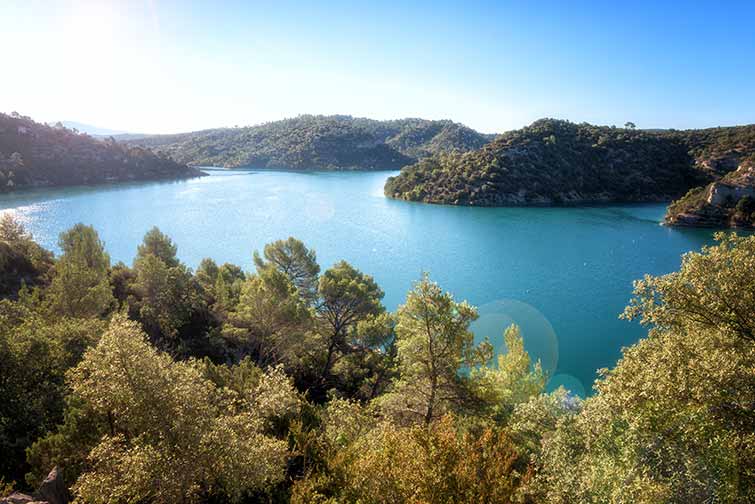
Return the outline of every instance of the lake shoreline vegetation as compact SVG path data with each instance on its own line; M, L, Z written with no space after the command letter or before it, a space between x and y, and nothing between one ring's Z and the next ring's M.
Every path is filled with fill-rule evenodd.
M382 305L383 291L370 275L341 260L323 271L314 251L293 237L273 242L251 255L254 271L205 258L194 272L178 259L176 243L155 227L136 245L134 262L113 264L95 229L80 223L59 235L59 257L39 246L21 224L7 214L0 219L0 453L0 502L99 503L153 502L324 503L435 503L712 502L745 503L755 499L755 236L718 233L715 244L684 255L678 272L639 279L622 317L647 326L647 336L626 348L614 368L600 370L592 395L583 399L564 389L545 392L549 377L523 347L528 335L514 325L499 328L505 350L496 356L488 338L476 342L469 325L479 316L476 307L455 299L426 274L418 279L397 311L390 312Z
M499 135L483 134L449 120L406 119L382 121L346 116L303 116L254 126L216 129L169 135L119 135L97 139L64 127L43 125L15 113L0 116L0 193L31 187L102 184L127 181L180 179L201 176L203 165L235 169L262 169L308 171L401 170L400 175L387 179L384 190L387 197L425 203L480 206L573 206L621 203L670 202L664 224L673 226L755 228L755 125L689 130L638 130L631 122L620 128L544 118L524 128Z
M428 157L402 169L401 174L386 181L385 195L392 198L438 204L485 206L570 206L592 204L672 201L664 223L669 225L711 227L754 227L752 201L755 196L755 179L752 168L755 157L755 125L695 130L639 130L630 122L623 128L599 126L553 119L541 119L524 128L505 133L479 149L464 153L443 153ZM705 186L708 193L716 192L724 196L707 197L705 206L698 203Z
M29 118L14 112L8 115L0 113L0 193L29 188L69 186L74 185L93 185L129 181L184 179L203 175L201 171L163 156L157 155L150 150L117 142L111 137L98 139L65 127L61 123L51 126L36 122Z

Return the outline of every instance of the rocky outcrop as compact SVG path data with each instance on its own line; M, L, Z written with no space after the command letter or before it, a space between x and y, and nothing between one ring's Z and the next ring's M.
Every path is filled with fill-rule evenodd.
M37 500L28 494L24 494L19 492L15 492L0 500L0 504L53 504L49 502Z
M691 191L681 199L671 204L664 221L667 225L676 226L750 228L755 227L755 163L746 160L734 171L724 177L719 182L714 182L703 188L698 188Z
M14 492L1 500L0 498L0 504L30 504L35 502L32 496L18 492ZM36 502L36 504L40 504L42 503Z
M34 493L30 495L19 492L14 492L0 500L0 504L67 504L69 501L69 492L65 485L60 469L56 465Z
M718 206L730 206L745 197L755 197L755 186L733 185L722 182L714 182L708 187L706 200L709 205Z
M42 483L34 494L34 498L39 501L45 501L51 504L67 504L69 500L69 494L63 479L62 473L56 465Z

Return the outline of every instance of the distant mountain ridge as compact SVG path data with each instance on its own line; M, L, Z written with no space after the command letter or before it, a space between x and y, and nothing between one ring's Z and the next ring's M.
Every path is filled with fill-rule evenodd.
M129 132L122 130L118 130L100 127L84 123L73 121L60 121L60 124L66 128L72 130L76 130L77 132L84 133L97 137L102 137L131 134ZM55 124L50 123L49 126L55 126Z
M15 113L10 115L0 113L0 192L29 187L79 185L122 181L176 179L203 175L200 171L140 147L96 139L87 134L77 133L67 128L46 125Z
M399 175L388 180L385 187L386 196L407 200L446 204L480 206L511 206L663 201L678 198L692 188L705 185L720 179L739 167L742 161L755 153L755 125L697 130L648 131L573 123L554 119L542 119L525 128L505 133L480 149L461 154L440 154L429 157L403 169ZM667 223L676 224L676 220L668 219Z
M156 150L184 163L196 166L220 166L230 168L243 167L303 169L364 170L399 169L420 159L440 152L465 151L479 148L495 136L480 133L461 124L446 120L407 119L381 121L342 115L327 116L315 115L302 115L294 118L241 128L224 128L169 135L147 135L142 137L119 140Z

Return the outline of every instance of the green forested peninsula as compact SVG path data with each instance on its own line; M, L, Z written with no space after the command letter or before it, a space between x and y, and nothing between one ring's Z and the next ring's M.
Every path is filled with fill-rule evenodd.
M679 272L639 280L623 317L648 326L648 336L626 349L614 369L601 371L592 396L582 400L563 389L545 392L548 377L523 348L527 336L515 326L500 328L506 351L496 357L488 340L475 340L468 326L478 315L474 306L458 301L426 276L419 279L395 313L382 306L383 293L372 277L342 260L322 272L315 252L293 238L274 242L254 254L254 272L205 258L195 272L179 261L175 244L155 227L136 245L133 264L112 263L94 228L79 224L60 235L58 257L44 250L7 214L0 225L0 502L43 500L57 504L74 497L80 503L272 502L393 504L629 502L633 503L754 502L755 493L755 236L717 235L718 244L684 256Z
M61 125L51 126L35 122L29 118L14 114L0 114L0 192L27 187L78 185L120 181L174 179L202 175L199 171L143 148L118 143L110 139L102 141L66 128Z
M260 168L347 170L351 169L370 170L398 169L426 156L441 152L466 151L479 148L492 138L455 122L412 119L381 121L340 115L336 116L303 115L298 117L249 127L216 129L173 135L158 135L126 140L132 144L152 148L182 162L195 166L249 167Z
M504 134L480 149L463 154L441 154L430 157L403 169L399 176L389 179L384 188L387 196L409 200L447 204L488 206L576 204L584 203L661 201L677 198L693 188L718 180L752 158L755 148L755 125L737 127L679 131L637 131L630 123L627 128L603 127L544 118L525 128Z

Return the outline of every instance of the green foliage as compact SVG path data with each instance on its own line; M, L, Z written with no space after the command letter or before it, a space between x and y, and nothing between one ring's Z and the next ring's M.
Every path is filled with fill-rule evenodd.
M33 289L20 286L15 299L0 300L0 480L36 486L55 464L80 502L230 502L356 503L607 502L626 503L749 502L755 501L755 291L755 236L717 235L718 244L684 256L679 272L640 280L624 316L649 326L649 336L627 349L613 370L602 370L593 396L582 401L564 389L543 393L547 376L525 351L524 336L515 325L504 330L505 351L493 359L491 343L475 344L469 326L478 312L465 302L458 303L425 275L394 315L382 307L383 292L371 277L342 261L320 275L314 254L294 238L269 245L257 258L258 273L246 276L238 266L204 260L195 274L178 261L174 243L156 229L149 232L131 269L121 263L112 268L94 229L80 225L61 235L62 256L55 263L13 220L0 221L0 239L40 273L49 262L55 271L49 286L41 273ZM114 301L110 290L122 308L106 320Z
M23 285L30 287L46 285L49 281L53 268L53 256L33 241L32 237L16 219L9 213L4 213L0 219L0 298L15 298Z
M145 500L167 503L198 499L211 493L218 493L235 502L246 492L266 487L282 479L287 450L286 443L264 434L267 419L291 407L289 402L279 400L291 389L285 380L273 374L241 398L236 394L229 395L206 378L195 362L178 363L151 347L137 325L117 315L97 346L87 351L82 362L68 374L73 393L95 414L108 419L109 429L89 454L90 469L80 476L73 488L76 494L85 502L115 502Z
M136 262L150 255L158 259L170 268L178 266L179 261L176 255L177 251L177 247L168 236L161 232L157 227L153 227L145 234L142 244L138 245Z
M155 256L150 255L141 259L135 264L136 280L134 284L134 290L138 295L138 299L133 304L138 310L139 318L143 323L147 331L154 337L169 339L175 338L179 329L188 322L194 301L190 287L192 280L190 274L185 267L171 268Z
M372 277L363 273L344 261L340 261L324 273L319 279L316 318L323 347L323 361L320 378L323 389L327 387L350 373L350 365L360 365L363 358L369 357L372 351L381 348L391 335L385 331L372 331L369 337L365 338L367 329L365 325L361 334L357 329L359 323L381 315L385 309L381 302L384 294Z
M289 278L277 269L265 268L258 274L245 279L241 287L241 292L236 310L230 313L223 329L224 337L238 345L260 365L283 364L291 374L299 374L311 349L305 336L312 326L312 315Z
M684 332L699 330L717 330L755 343L755 236L739 237L734 234L717 233L718 245L704 247L701 253L691 252L683 256L681 270L659 277L646 276L635 283L634 297L622 316L628 319L639 318L642 323L663 330L672 329Z
M290 236L287 240L281 240L265 245L263 253L264 258L255 250L254 255L254 262L259 273L268 268L276 269L288 277L291 282L298 290L300 296L310 304L314 302L317 296L318 278L320 268L317 262L315 250L310 250L300 241Z
M131 144L152 148L177 160L197 166L209 166L302 169L397 169L436 152L465 151L478 148L485 144L490 138L462 125L448 121L431 121L419 119L407 119L388 121L378 121L347 116L321 116L303 115L298 117L249 127L208 130L174 135L148 136L127 141Z
M229 263L218 266L211 258L206 258L201 261L194 277L205 294L207 304L212 305L216 314L222 318L238 304L244 280L246 276L240 267Z
M495 367L489 365L475 368L471 371L471 378L476 388L476 392L483 402L489 406L491 414L500 421L507 419L516 405L526 402L542 393L546 382L546 377L543 372L539 361L532 367L530 358L524 347L524 341L517 325L512 325L505 330L504 337L506 352L498 355Z
M64 377L65 370L78 363L85 348L96 342L103 329L103 322L98 319L72 319L64 318L51 321L21 303L4 300L0 302L0 398L0 452L4 454L0 459L0 477L8 477L17 481L23 481L26 469L24 452L35 440L62 420L65 394ZM47 466L45 475L52 468Z
M202 175L199 171L142 148L114 142L104 142L62 127L53 127L35 122L28 117L0 114L0 192L26 187L43 186L58 186L101 183L116 181L145 180L184 178Z
M488 360L481 348L474 345L474 336L469 330L469 324L477 318L477 310L465 302L457 303L450 293L446 293L425 274L409 293L405 303L398 310L396 318L397 354L400 376L394 383L392 389L379 400L386 413L402 423L420 422L427 424L450 411L460 410L469 399L468 389L459 373L461 367L470 367Z
M60 235L59 245L63 252L55 267L55 273L49 291L50 310L58 316L79 317L83 318L102 315L112 307L114 300L108 276L110 261L102 243L93 227L79 224Z
M739 161L755 151L755 126L682 131L637 131L630 122L627 129L610 128L550 119L542 119L522 129L505 133L481 148L464 154L440 153L407 167L396 177L389 178L385 186L385 194L390 197L433 203L486 206L542 205L621 201L629 202L666 200L680 196L692 188L719 178L735 168Z
M203 301L196 283L189 269L178 261L175 255L176 249L171 240L154 227L145 236L143 244L139 246L137 257L134 262L135 280L132 287L133 296L129 300L146 330L155 339L166 343L176 339L179 331L189 323L194 312L203 310Z

